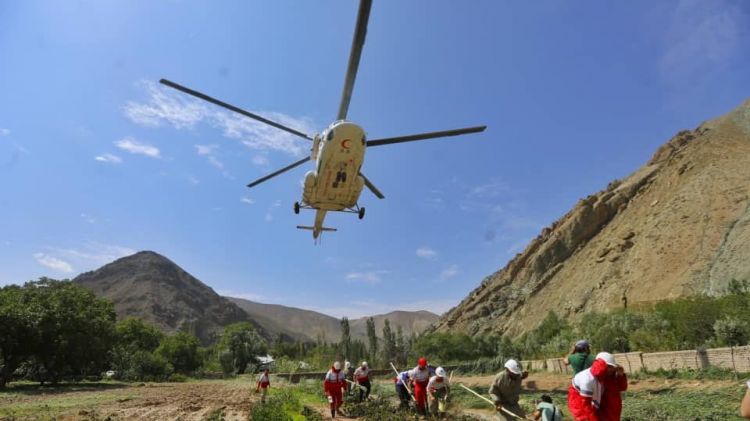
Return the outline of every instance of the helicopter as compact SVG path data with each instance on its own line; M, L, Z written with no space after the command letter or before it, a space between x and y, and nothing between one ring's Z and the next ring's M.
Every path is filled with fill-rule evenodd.
M303 189L301 201L295 202L293 209L296 215L303 209L316 210L313 226L297 225L298 229L312 231L313 238L317 241L322 232L336 231L336 229L322 226L327 213L331 211L356 213L361 220L365 215L365 208L359 205L359 197L365 186L380 200L386 197L361 171L366 149L371 147L483 132L487 126L478 126L401 136L368 140L362 127L347 119L347 115L366 35L372 0L360 0L355 28L338 112L336 120L320 133L312 136L214 98L166 79L160 79L161 84L297 136L312 142L310 155L254 181L246 186L250 188L295 168L309 161L315 161L315 169L307 172L304 178Z

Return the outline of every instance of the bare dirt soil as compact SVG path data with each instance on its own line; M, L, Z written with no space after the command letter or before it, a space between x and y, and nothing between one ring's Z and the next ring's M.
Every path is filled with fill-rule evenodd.
M142 384L107 390L76 390L51 393L9 394L0 394L0 420L22 420L51 419L68 421L79 420L101 420L109 418L113 420L203 420L220 411L227 421L248 420L250 408L259 398L254 393L254 385L247 382L237 381L196 381L196 382L162 384Z

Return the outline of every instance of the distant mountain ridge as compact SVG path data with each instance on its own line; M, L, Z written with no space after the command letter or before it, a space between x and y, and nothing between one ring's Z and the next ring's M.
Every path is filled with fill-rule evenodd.
M166 333L181 331L193 333L205 344L213 343L222 332L224 326L241 321L250 321L268 341L280 333L288 340L315 341L319 336L330 342L338 341L341 335L339 319L313 311L273 304L263 304L237 298L222 297L211 288L185 271L169 259L152 251L143 251L118 259L93 271L84 273L74 278L74 282L91 290L98 296L113 301L118 318L136 317L153 324ZM381 335L385 318L389 319L395 332L397 326L401 326L405 336L421 332L438 319L437 315L424 311L395 311L387 314L374 316L377 334ZM366 339L366 317L350 321L352 338Z
M295 340L310 341L316 341L319 336L330 342L339 340L341 335L340 319L314 311L273 304L263 304L239 298L225 297L244 310L270 333L275 335L280 333ZM439 316L427 311L395 311L385 314L372 316L374 320L377 335L381 337L385 319L388 319L395 333L397 326L401 326L404 336L408 337L413 333L418 334L424 331L429 325L438 320ZM366 321L368 317L350 320L351 338L356 339L366 339Z
M209 287L185 271L167 258L151 251L142 251L133 255L121 258L94 271L83 273L72 281L91 290L97 295L113 301L118 318L137 317L155 325L163 331L170 333L178 331L192 332L205 344L213 342L221 332L224 326L241 321L251 321L247 314L235 304L217 294ZM261 334L268 335L261 328Z

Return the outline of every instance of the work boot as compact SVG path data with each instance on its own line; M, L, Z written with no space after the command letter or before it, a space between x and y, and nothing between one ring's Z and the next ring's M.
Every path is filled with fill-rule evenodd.
M335 409L331 409L331 415L332 419L335 418L336 414L336 410Z

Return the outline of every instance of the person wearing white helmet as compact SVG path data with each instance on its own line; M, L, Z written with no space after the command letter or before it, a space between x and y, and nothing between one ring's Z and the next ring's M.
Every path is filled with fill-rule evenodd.
M568 408L576 421L620 421L622 409L622 401L621 392L627 390L627 378L622 367L616 364L615 357L606 351L597 354L593 365L589 368L580 372L574 377L568 392Z
M340 407L343 402L343 392L346 388L345 373L342 371L340 362L336 361L326 374L324 382L324 390L329 402L332 418L335 418L337 412L340 412Z
M429 401L430 414L439 418L444 418L447 407L447 401L450 391L450 384L445 369L442 367L438 367L435 371L435 375L431 377L428 383L427 389Z
M505 412L507 411L521 418L525 417L525 412L519 404L520 395L522 380L528 377L528 372L523 370L518 362L514 359L508 359L504 366L505 369L496 375L488 392L492 397L496 407L498 417L500 420L513 421L517 418Z
M363 400L367 400L370 394L371 386L369 375L370 370L367 362L363 361L360 366L354 372L354 377L356 382L359 386L359 397L358 402L362 402Z

